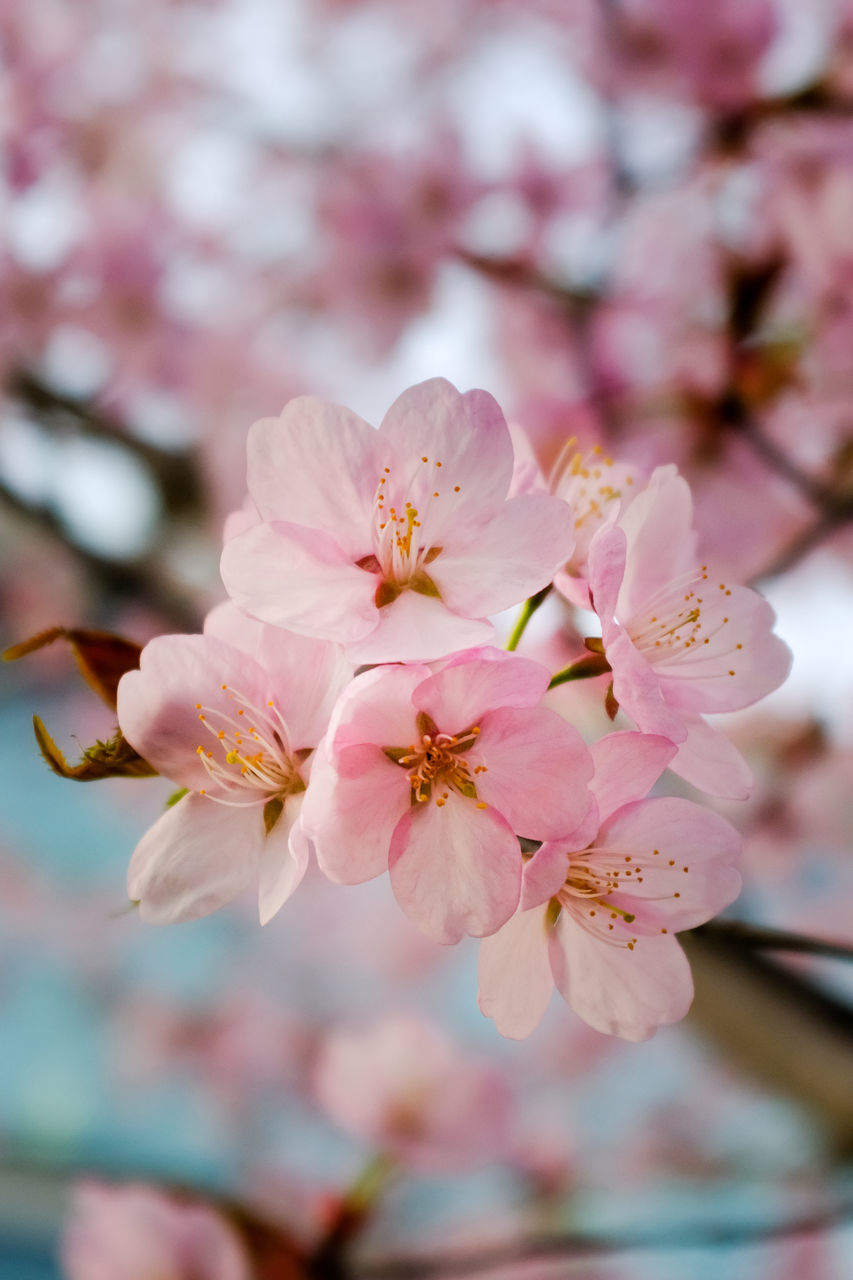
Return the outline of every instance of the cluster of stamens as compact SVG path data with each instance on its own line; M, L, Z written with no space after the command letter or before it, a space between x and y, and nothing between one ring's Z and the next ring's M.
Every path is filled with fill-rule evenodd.
M400 498L392 503L389 491L392 483L390 467L386 466L378 482L374 500L373 540L374 554L359 561L360 566L382 574L385 582L402 587L428 583L424 568L441 553L442 547L424 543L420 531L428 517L431 504L441 497L440 478L445 491L458 495L462 486L454 485L449 489L443 482L442 470L443 464L439 459L431 463L428 456L422 456L418 464L418 471L409 482L399 487L401 493L424 490L424 476L418 473L424 466L430 469L425 497L422 501L423 515L413 500Z
M549 483L550 491L570 504L575 513L575 530L581 529L587 523L599 524L604 518L608 505L622 497L622 488L612 482L618 478L613 472L614 460L604 454L600 446L596 446L585 454L576 449L577 439L573 436L565 444L552 468ZM620 482L627 486L633 485L633 476L625 475Z
M637 918L634 914L608 900L613 893L631 893L632 886L644 884L646 865L631 855L601 847L591 846L580 854L570 855L567 877L563 886L550 903L553 919L564 909L570 913L575 922L598 939L631 950L638 944L638 937L629 935L626 941L625 930L616 928L620 921L628 926ZM679 871L676 859L662 857L660 849L653 849L654 873ZM671 891L667 888L665 892L652 896L644 895L643 901L657 901L682 897L679 888ZM681 865L680 874L689 874L689 866ZM662 926L659 933L665 934L669 931Z
M231 807L249 807L263 804L271 798L283 798L305 788L297 765L290 752L286 722L271 698L262 709L224 683L221 688L235 705L232 714L220 708L195 703L200 723L214 741L213 749L203 743L197 745L197 753L216 790L233 793L236 789L251 794L244 799L228 799L203 787L199 793Z
M631 640L650 662L694 659L700 656L717 658L721 650L732 655L743 649L742 643L723 639L723 629L729 625L730 617L722 614L718 606L717 594L709 583L708 567L704 565L666 585L645 602L636 619L626 626ZM717 585L721 600L731 596L731 590L724 582ZM733 666L728 671L728 676L735 676Z
M479 725L458 736L435 731L422 733L420 744L412 744L406 752L388 751L401 767L407 768L413 803L426 803L432 796L435 788L435 804L442 808L449 797L448 787L469 798L477 800L475 777L487 771L487 766L480 764L473 767L461 756L476 743L480 731ZM476 807L484 809L488 806L479 800Z

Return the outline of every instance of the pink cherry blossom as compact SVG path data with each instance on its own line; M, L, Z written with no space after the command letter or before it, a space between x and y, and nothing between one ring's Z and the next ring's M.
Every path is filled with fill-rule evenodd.
M74 1189L70 1218L66 1225L61 1246L63 1272L71 1280L251 1280L250 1263L238 1236L222 1217L207 1205L176 1200L156 1188L140 1184L111 1186L91 1180L78 1183Z
M601 527L612 522L625 509L640 490L643 477L634 464L616 461L597 445L584 454L576 449L576 441L572 439L567 442L553 469L549 482L550 491L567 503L572 511L575 534L575 546L570 560L555 576L555 585L571 602L586 610L590 607L587 560L592 539Z
M740 851L740 837L725 819L682 798L643 798L676 750L664 737L617 732L591 747L596 772L591 785L599 809L580 839L548 841L526 862L520 908L504 928L481 944L479 1005L506 1037L525 1038L540 1022L555 984L568 1005L595 1029L633 1041L648 1038L658 1026L676 1021L687 1013L693 992L689 966L674 934L702 923L735 899L741 884L735 863Z
M320 867L336 882L359 883L389 870L392 887L401 907L424 933L442 943L455 943L465 934L482 936L496 931L515 911L521 889L522 859L518 836L544 840L572 833L585 818L592 804L586 784L592 772L592 761L577 731L554 712L538 705L548 686L549 672L538 664L494 649L461 652L435 673L426 665L377 668L355 679L338 702L323 750L319 752L303 814L304 829L315 844Z
M389 1016L366 1028L336 1028L325 1043L316 1071L316 1092L321 1105L340 1126L406 1164L429 1172L473 1167L497 1156L508 1145L511 1096L506 1081L494 1067L462 1052L431 1023L410 1015Z
M267 622L305 634L340 640L355 663L428 659L489 640L493 630L484 617L514 605L547 584L572 552L571 518L564 505L547 496L523 495L507 499L514 464L509 431L496 401L484 390L460 394L447 380L436 378L406 390L392 406L377 431L346 409L305 396L289 402L279 419L263 419L251 429L248 447L248 486L261 521L225 543L221 571L230 596L246 611Z
M188 791L151 828L136 847L128 872L128 892L145 920L162 923L195 918L213 912L254 880L258 882L260 923L267 923L297 887L307 867L309 848L299 820L313 751L323 734L335 699L352 672L338 646L302 637L246 619L230 604L209 615L204 635L158 636L143 649L140 668L122 677L118 694L118 716L125 737L152 765Z
M615 524L602 528L592 541L589 556L590 590L601 622L604 650L613 671L614 696L641 731L665 736L680 747L671 769L709 794L745 799L752 781L748 768L732 743L703 719L703 714L738 710L759 700L783 682L791 665L788 647L771 632L775 614L758 592L714 578L711 569L699 563L689 487L672 466L657 468L645 489Z

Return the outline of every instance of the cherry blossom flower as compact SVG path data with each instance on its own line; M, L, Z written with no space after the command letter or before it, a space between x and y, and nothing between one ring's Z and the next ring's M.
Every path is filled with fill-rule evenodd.
M590 609L587 560L592 539L601 527L612 522L625 509L640 490L643 477L632 463L615 462L599 445L584 453L575 448L576 441L570 438L555 464L549 482L550 491L567 503L572 511L575 534L575 546L570 560L555 576L555 585L571 602L584 609Z
M261 620L308 635L340 640L357 663L432 659L488 640L494 633L484 617L508 608L545 586L572 550L571 520L565 505L547 496L523 495L506 499L514 468L510 434L496 401L485 391L458 392L447 380L436 378L408 389L392 406L377 431L347 409L305 396L289 402L279 419L263 419L251 429L248 447L248 486L261 521L227 542L222 556L222 578L235 603Z
M71 1280L250 1280L251 1267L241 1242L227 1222L208 1205L175 1200L154 1187L141 1184L111 1186L91 1180L79 1182L74 1189L70 1219L66 1225L61 1246L63 1272Z
M482 936L496 931L517 908L521 885L522 859L518 836L542 840L570 834L584 819L592 803L587 786L593 764L578 732L555 712L537 705L548 687L549 671L538 664L491 648L461 652L435 673L426 665L381 667L357 677L342 695L317 760L303 814L304 829L314 843L321 868L335 882L358 883L388 871L398 904L426 935L442 943L455 943L465 934Z
M299 818L310 769L310 755L324 733L334 700L352 673L338 646L294 635L247 619L229 604L208 616L204 634L156 637L143 650L140 669L123 676L118 689L118 716L124 735L153 766L188 791L151 828L136 847L128 872L128 891L146 921L163 923L200 917L217 909L255 879L259 882L259 915L265 924L300 884L310 853Z
M735 899L741 884L735 863L740 851L740 836L724 818L682 798L644 798L675 751L673 744L658 736L617 732L591 747L596 772L591 785L599 810L573 841L548 841L526 862L520 909L500 931L480 944L480 1008L510 1038L525 1038L540 1022L555 984L568 1005L596 1030L631 1040L647 1039L659 1025L675 1022L686 1014L694 994L689 966L674 933L701 924Z
M324 1109L343 1128L405 1164L430 1172L471 1167L494 1158L508 1145L511 1096L506 1080L495 1068L459 1050L435 1025L412 1015L398 1015L385 1018L366 1028L336 1028L327 1040L317 1065L315 1084L317 1096Z
M613 671L613 692L619 704L643 732L664 735L680 748L670 767L695 786L712 794L739 799L747 797L752 777L735 746L702 718L703 714L738 710L759 700L783 682L791 665L789 648L771 632L775 614L758 592L715 579L707 566L699 564L689 487L672 466L656 468L647 487L615 524L601 529L592 542L589 555L590 588L601 623L603 648Z

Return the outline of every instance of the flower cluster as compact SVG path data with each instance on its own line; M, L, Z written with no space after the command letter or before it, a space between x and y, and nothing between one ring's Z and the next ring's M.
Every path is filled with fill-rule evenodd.
M127 888L146 920L165 922L203 916L254 883L264 924L297 889L312 853L330 880L353 885L388 872L396 900L413 923L439 944L481 937L480 1007L508 1037L525 1036L539 1023L553 984L581 1016L601 1031L637 1040L686 1013L692 994L690 972L674 934L701 923L733 901L739 889L737 833L722 817L687 799L648 795L667 766L702 792L735 799L749 794L749 772L732 743L703 716L747 707L782 683L790 654L772 631L773 613L756 591L719 580L698 553L689 487L670 465L643 477L598 453L565 453L550 481L528 472L521 494L510 432L495 400L483 390L462 394L441 378L404 391L377 430L344 408L306 397L289 402L280 418L256 422L248 439L248 501L227 526L221 573L231 601L211 612L202 635L157 637L118 686L118 715L124 737L145 760L183 790L138 846L131 861ZM541 663L498 648L491 616L552 589L601 620L586 656L556 675ZM608 710L634 724L587 745L561 709L543 702L551 686L585 676L600 678Z

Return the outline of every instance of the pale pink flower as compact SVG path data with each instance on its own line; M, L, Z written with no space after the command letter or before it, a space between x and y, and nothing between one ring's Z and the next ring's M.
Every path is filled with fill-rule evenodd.
M588 581L588 555L592 539L602 526L613 522L640 491L644 477L634 464L614 461L599 445L586 452L578 451L575 439L570 439L555 464L549 480L549 490L567 503L572 513L575 536L575 545L571 558L555 576L555 586L571 602L584 609L591 608Z
M508 1145L511 1097L506 1080L494 1067L462 1052L432 1024L411 1015L391 1016L362 1029L337 1027L327 1038L317 1066L315 1083L318 1100L331 1117L343 1128L405 1164L429 1171L443 1171L472 1167L499 1156Z
M378 431L346 409L305 396L289 402L279 419L263 419L251 428L248 449L248 486L261 522L225 543L221 569L228 592L240 607L267 622L305 634L340 640L358 663L431 659L489 639L494 633L484 617L508 608L545 586L572 550L571 520L564 505L547 496L523 495L506 500L514 464L509 431L496 401L485 391L458 392L448 381L436 378L406 390L391 407Z
M492 649L461 652L434 674L427 665L380 667L356 678L338 702L323 749L318 754L303 816L305 830L313 841L321 867L332 880L355 884L388 871L399 905L423 932L440 943L456 943L465 933L481 937L498 929L517 908L521 885L522 859L518 836L542 840L570 834L584 819L592 803L586 784L592 772L591 759L578 732L556 713L538 705L549 684L549 672L537 663Z
M672 465L656 469L647 486L615 524L602 528L593 540L589 555L589 581L595 609L601 620L604 651L613 671L613 690L618 703L643 732L664 735L680 748L670 767L688 781L709 793L731 798L746 798L752 778L741 755L726 737L704 721L703 714L738 710L754 703L780 685L790 669L790 651L772 632L774 611L756 591L721 581L699 560L692 522L692 502L688 485Z
M741 885L736 865L741 838L724 818L682 798L644 798L675 750L664 737L616 732L591 747L596 769L591 785L599 809L576 839L548 841L526 862L520 909L500 931L480 944L480 1007L503 1035L522 1039L536 1027L545 1012L554 984L574 1011L597 1030L633 1041L649 1037L659 1025L675 1022L687 1013L693 993L689 964L674 934L702 923L735 899Z
M223 605L208 617L204 634L155 637L143 650L140 669L123 676L118 689L118 718L125 737L158 770L188 792L166 811L139 842L128 869L128 892L144 919L161 923L196 918L216 910L254 880L259 884L260 923L267 923L297 887L307 866L309 848L299 820L313 751L325 731L334 700L352 673L338 645L294 635L244 617L232 605Z
M87 1179L74 1187L70 1218L65 1227L61 1247L62 1264L67 1280L251 1280L251 1266L238 1236L221 1215L205 1204L179 1201L150 1186L138 1183L115 1187Z

